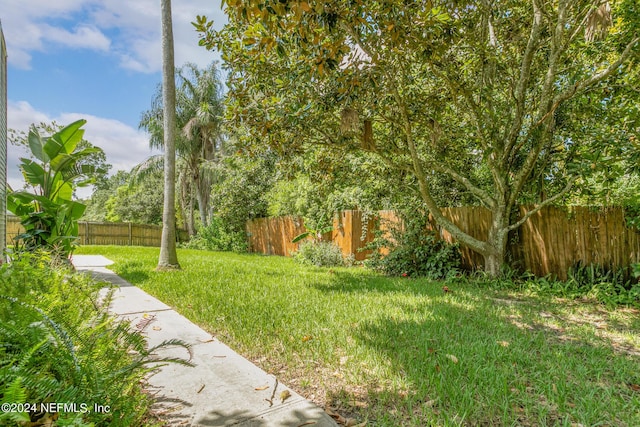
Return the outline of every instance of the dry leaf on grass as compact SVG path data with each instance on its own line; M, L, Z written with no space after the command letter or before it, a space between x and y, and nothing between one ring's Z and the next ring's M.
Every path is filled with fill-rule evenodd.
M268 389L269 387L269 385L265 385L263 386L257 387L253 390L259 391L262 391Z
M497 345L498 344L503 347L507 347L511 344L507 341L497 341Z
M367 423L365 422L358 424L356 420L351 418L346 418L342 416L336 412L331 408L327 407L325 411L331 418L335 420L338 425L346 427L365 427Z
M449 354L447 354L444 356L451 360L454 364L457 364L459 361L457 357L453 355Z

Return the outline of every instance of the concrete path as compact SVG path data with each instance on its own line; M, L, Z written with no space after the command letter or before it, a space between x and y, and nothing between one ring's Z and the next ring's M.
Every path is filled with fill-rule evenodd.
M158 414L172 426L247 426L256 427L299 426L336 427L337 423L320 408L277 381L276 377L265 372L241 356L162 302L124 280L105 267L113 263L105 257L90 255L74 255L73 263L78 271L89 271L94 277L117 285L111 308L113 313L129 320L134 327L142 330L151 347L169 339L180 339L191 345L193 367L172 364L163 366L148 379L158 402L154 408ZM160 351L158 355L190 357L186 349L174 347ZM281 397L283 393L291 395L283 401Z

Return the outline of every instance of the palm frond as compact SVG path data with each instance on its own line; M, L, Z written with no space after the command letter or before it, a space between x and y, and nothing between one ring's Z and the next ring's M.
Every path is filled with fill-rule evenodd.
M131 176L130 185L138 184L143 181L150 176L154 175L164 170L164 156L160 154L159 155L155 155L148 158L144 161L135 166L130 172Z

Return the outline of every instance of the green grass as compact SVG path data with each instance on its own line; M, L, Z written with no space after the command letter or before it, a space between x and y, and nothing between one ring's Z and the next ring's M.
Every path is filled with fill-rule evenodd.
M383 277L359 268L305 268L286 258L186 250L178 250L182 271L154 272L159 252L157 248L83 247L77 253L104 255L117 263L111 267L121 276L154 295L310 399L336 409L338 413L378 426L471 425L592 425L640 426L640 312L626 308L608 310L601 306L511 293L464 282L446 284L454 293L443 293L442 283L425 280Z

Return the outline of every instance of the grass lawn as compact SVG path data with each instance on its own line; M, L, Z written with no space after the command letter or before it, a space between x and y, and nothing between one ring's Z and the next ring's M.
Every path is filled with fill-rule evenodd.
M110 267L124 278L151 293L308 398L339 413L376 426L493 425L640 426L640 311L632 309L609 310L599 305L523 295L467 283L447 283L452 293L443 292L442 283L419 279L387 278L359 268L305 268L286 258L186 250L177 252L183 271L155 273L159 250L155 248L89 246L80 248L79 254L102 254L117 263Z

